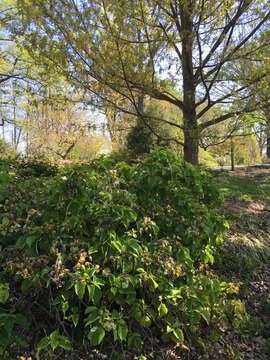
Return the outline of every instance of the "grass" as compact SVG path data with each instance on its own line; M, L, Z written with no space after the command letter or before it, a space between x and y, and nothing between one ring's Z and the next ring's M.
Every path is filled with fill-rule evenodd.
M242 171L234 173L230 172L217 172L216 177L217 185L220 191L224 194L225 198L231 198L240 200L245 201L262 201L266 203L270 204L270 173L260 172L253 173L248 171Z
M269 267L270 259L270 172L262 169L254 171L219 172L215 173L216 182L220 192L224 195L225 203L221 211L229 222L231 228L226 235L224 243L217 255L217 260L214 266L214 270L218 275L238 284L240 297L244 303L249 314L246 320L239 329L240 333L236 347L240 352L234 359L245 359L250 357L245 349L251 352L254 359L267 359L270 353L269 345L270 341L270 271Z
M224 266L228 268L229 273L235 273L242 274L246 277L253 275L255 270L263 264L267 264L270 260L270 213L269 209L270 199L270 172L264 172L263 170L260 172L251 173L247 171L235 172L237 173L228 172L216 173L216 180L219 191L223 193L225 200L224 206L221 211L228 221L230 225L230 229L226 236L226 241L222 250L222 261Z

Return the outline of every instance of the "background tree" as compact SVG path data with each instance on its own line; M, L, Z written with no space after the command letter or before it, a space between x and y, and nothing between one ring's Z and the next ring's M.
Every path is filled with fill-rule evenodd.
M80 104L75 97L68 100L69 94L65 100L61 95L59 98L54 97L52 102L48 96L47 98L31 97L28 102L24 105L26 117L21 124L24 131L26 144L26 152L28 156L36 156L41 155L56 159L59 158L64 160L69 158L73 158L79 160L85 160L92 157L105 146L106 138L93 122L92 117L92 113L83 110ZM53 87L46 91L53 92Z
M66 83L63 82L63 77L54 71L54 67L49 67L45 58L38 57L34 58L29 55L29 53L22 43L22 37L14 36L8 30L8 23L17 13L14 0L0 2L0 56L1 60L0 65L0 126L2 126L2 137L10 143L17 149L20 143L27 134L23 133L23 119L29 118L25 104L27 104L34 109L37 99L49 102L57 101L65 99L67 95L66 88ZM48 88L55 90L48 92Z
M270 119L269 110L270 102L269 98L270 86L270 76L269 71L270 67L270 63L269 59L270 51L269 47L262 47L260 52L257 53L253 56L246 58L245 57L234 63L229 72L237 73L243 86L247 86L245 98L235 104L240 110L244 106L251 107L258 103L262 104L262 107L257 109L251 114L245 114L244 117L246 123L252 124L254 132L257 138L258 143L260 147L261 155L265 146L267 147L266 153L270 158L270 146L268 149L267 142L270 144ZM267 23L264 29L257 38L257 44L263 44L265 40L270 38L269 24ZM265 76L261 80L259 84L253 82L253 79L256 74L260 73L260 71L265 72ZM250 52L254 48L253 44L249 44Z
M18 155L18 154L15 149L10 146L6 141L0 138L0 159L5 159L11 157L13 158L14 156Z
M217 1L187 0L175 1L141 0L130 1L96 0L91 2L84 0L79 2L68 0L36 0L30 1L18 0L18 22L13 19L10 23L11 29L18 31L25 37L25 43L33 56L43 56L71 81L103 100L113 103L106 95L109 90L121 95L129 102L128 108L117 105L120 110L141 118L145 123L147 118L140 111L137 100L141 94L171 103L182 112L183 126L159 117L160 122L166 122L177 128L182 128L184 135L183 147L185 159L194 164L198 164L198 150L199 140L204 130L213 125L226 120L242 112L251 112L260 106L267 106L259 101L250 106L245 106L237 110L231 110L230 104L245 98L247 86L240 83L239 75L225 71L234 62L242 58L248 59L269 45L269 39L265 38L256 45L255 41L264 25L269 19L269 4L264 1L259 3L254 0ZM217 104L222 104L225 114L201 124L201 117ZM251 78L252 82L259 84L269 70L265 68ZM172 86L178 87L182 98L175 97L171 90ZM199 111L200 105L205 103L205 107ZM247 45L252 42L252 49Z
M172 138L171 129L165 124L161 124L158 120L154 119L159 116L164 116L163 111L162 105L155 101L151 101L145 108L143 115L143 119L138 118L135 125L127 135L127 148L133 153L137 155L145 153L149 153L151 149L155 146L168 146L169 142L165 139ZM151 130L154 129L154 132Z

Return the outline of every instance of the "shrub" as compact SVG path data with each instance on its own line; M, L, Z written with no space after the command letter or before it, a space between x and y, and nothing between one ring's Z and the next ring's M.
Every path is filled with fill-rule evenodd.
M16 151L15 147L10 146L6 141L0 138L0 160L6 159L10 159L14 158L19 155L18 154L17 149Z
M126 147L121 147L117 149L115 149L109 153L108 157L111 159L112 159L113 163L116 164L119 162L125 162L130 163L132 159L132 155Z
M221 242L227 224L214 210L218 196L205 173L178 159L169 150L157 149L148 156L142 164L131 166L121 162L112 169L110 158L99 158L89 165L75 166L59 170L54 177L25 177L18 174L7 174L9 178L5 188L0 188L1 213L0 220L1 267L0 272L0 300L3 304L0 315L0 340L0 351L2 357L8 356L15 344L19 349L25 346L36 346L38 354L48 348L54 350L58 347L68 350L77 344L88 344L96 346L103 342L124 342L126 346L142 351L144 340L143 329L148 328L156 336L179 343L192 341L196 344L202 343L200 337L207 325L214 327L224 326L227 312L230 318L241 317L243 309L226 296L238 291L232 285L222 282L210 275L206 264L214 261L214 245ZM12 326L7 325L3 319L12 316ZM19 332L22 338L14 336Z

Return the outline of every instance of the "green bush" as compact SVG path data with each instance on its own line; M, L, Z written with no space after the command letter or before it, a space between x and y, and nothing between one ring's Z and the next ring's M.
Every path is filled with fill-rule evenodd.
M47 177L54 176L58 173L58 168L48 162L40 160L34 159L21 158L17 159L11 159L13 160L5 159L0 159L0 171L5 172L9 172L14 173L18 176L23 178L42 177Z
M111 159L112 160L114 164L117 164L119 162L125 162L130 163L132 159L132 155L126 147L121 147L112 151L111 151L107 157Z
M165 139L174 138L176 134L172 134L172 128L166 124L162 123L156 119L160 117L164 110L159 104L151 104L146 107L145 112L142 118L137 118L137 122L127 135L126 140L126 145L129 152L135 156L140 156L149 153L151 150L159 145L160 146L172 147L174 145ZM155 129L155 135L152 130L152 129Z
M19 155L16 149L8 144L6 141L0 138L0 160L7 159L12 159Z
M127 149L135 155L143 155L141 154L149 153L154 144L154 137L150 129L140 122L138 122L128 134L127 137Z
M168 150L156 149L141 164L130 166L122 162L112 168L112 160L108 157L97 159L89 165L73 166L60 170L52 177L29 176L15 172L0 172L5 184L0 187L0 239L1 251L0 288L0 332L0 353L3 359L24 346L35 347L38 354L46 350L54 351L58 346L68 350L77 345L96 346L102 343L121 342L140 353L144 343L144 327L165 341L202 343L201 337L206 327L211 325L211 329L223 326L227 318L240 319L244 310L230 298L237 290L231 285L214 278L207 270L207 263L213 263L215 245L221 242L226 224L214 209L218 200L218 194L211 185L207 174L180 160ZM6 325L6 317L12 317L12 326Z

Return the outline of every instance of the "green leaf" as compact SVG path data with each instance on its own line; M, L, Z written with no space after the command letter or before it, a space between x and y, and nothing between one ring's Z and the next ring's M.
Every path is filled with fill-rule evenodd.
M148 328L150 327L152 322L150 318L147 316L145 316L141 318L140 321L140 322L142 325L143 326L147 328Z
M142 342L140 336L140 334L136 332L134 332L130 334L128 338L128 346L129 348L133 347L137 349L137 350L141 352L142 350Z
M156 282L152 276L149 276L150 282L152 283L150 283L153 288L156 289L158 287L158 283Z
M66 336L59 335L58 338L58 346L61 347L66 350L71 350L72 348L71 344L69 340Z
M111 245L120 253L122 252L122 244L118 241L111 241Z
M88 338L90 342L91 346L95 346L99 345L102 341L105 335L105 331L103 327L97 326L96 326L92 328L91 329L88 335Z
M100 316L98 312L96 310L95 312L91 312L85 321L86 321L85 327L86 327L94 322L100 318Z
M58 331L55 330L55 331L51 333L49 337L50 339L50 344L53 350L54 351L58 346L58 339L59 335Z
M99 302L102 296L102 293L100 289L94 285L93 284L91 285L87 285L89 296L90 300L92 300L94 304L94 305L98 305Z
M121 285L123 289L127 289L129 286L129 281L127 280L125 280L121 282Z
M79 281L78 280L75 284L75 292L81 301L83 298L85 293L85 289L86 285L85 282Z
M86 314L99 310L98 309L96 306L90 306L86 308L85 313Z
M8 300L9 296L9 284L7 283L3 283L5 284L0 284L0 303L4 303Z
M21 288L21 292L24 293L32 286L32 281L29 279L25 279L22 281Z
M202 350L204 354L207 352L207 348L204 342L200 337L196 336L195 335L192 339L192 345L196 347L198 347Z
M99 288L95 287L93 298L92 300L93 300L94 305L98 305L102 296L102 292Z
M190 321L191 325L197 325L200 321L201 317L200 312L196 311L192 311L190 317Z
M76 327L78 323L79 319L79 314L77 313L73 313L71 317L74 325Z
M95 288L95 286L93 285L87 285L88 292L90 300L94 300L93 299Z
M211 315L210 311L206 309L198 309L200 310L196 310L203 318L209 326Z
M118 290L116 289L118 288L112 287L111 286L110 291L114 296L116 295Z
M239 319L234 319L232 322L233 327L236 329L238 329L240 327L241 323Z
M182 343L184 342L184 335L182 330L178 328L177 328L173 330L173 334L177 341L177 342Z
M114 342L116 342L118 338L118 334L117 329L115 326L113 329Z
M71 350L71 344L68 338L59 334L60 333L56 330L57 331L52 332L49 337L49 341L53 351L58 347L61 347L65 349L66 350Z
M64 314L65 314L68 309L69 309L69 305L68 301L64 301L63 303L62 301L62 310Z
M168 312L168 310L165 304L163 303L161 303L158 308L158 312L160 317L161 317L165 316Z
M28 237L27 237L25 241L29 248L31 248L35 242L36 241L36 237L34 236L30 236Z
M126 322L124 320L120 320L118 324L118 335L121 341L125 340L128 333L128 328Z
M37 345L37 351L38 353L42 350L49 346L50 344L50 337L48 336L44 337L43 337Z
M16 242L15 248L21 250L25 247L25 239L23 235L21 238L20 236Z

